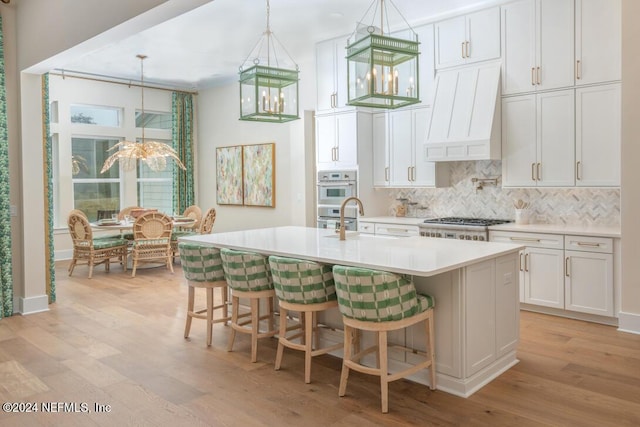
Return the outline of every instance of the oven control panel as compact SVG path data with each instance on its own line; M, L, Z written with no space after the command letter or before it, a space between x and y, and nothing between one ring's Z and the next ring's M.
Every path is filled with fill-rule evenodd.
M435 228L431 229L422 227L420 229L420 235L424 237L444 238L462 240L484 241L488 241L487 231L477 230L479 231L467 230L450 230L439 228Z

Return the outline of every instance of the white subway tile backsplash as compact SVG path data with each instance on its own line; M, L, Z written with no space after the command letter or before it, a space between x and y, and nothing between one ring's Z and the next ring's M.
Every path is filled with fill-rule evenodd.
M581 225L597 225L620 226L620 188L528 188L510 189L501 187L501 161L475 161L471 162L450 162L451 186L446 188L432 189L389 189L389 214L393 215L398 198L405 198L429 208L429 216L439 217L444 216L460 216L507 219L514 219L515 215L514 202L519 199L529 202L531 211L530 222ZM485 185L483 189L476 191L471 178L492 178L499 177L498 186Z

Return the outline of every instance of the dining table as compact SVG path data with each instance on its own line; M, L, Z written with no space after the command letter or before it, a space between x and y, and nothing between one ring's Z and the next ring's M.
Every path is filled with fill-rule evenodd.
M90 222L91 228L97 231L117 231L120 233L132 232L135 221L135 219L129 219L127 218L123 220L101 220L94 222ZM191 228L195 225L196 221L195 219L188 217L174 217L172 219L174 228Z

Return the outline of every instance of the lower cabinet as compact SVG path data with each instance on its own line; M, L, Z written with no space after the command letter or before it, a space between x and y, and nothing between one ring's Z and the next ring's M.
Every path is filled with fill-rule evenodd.
M600 237L496 231L490 231L490 241L517 243L527 246L519 255L520 293L520 302L533 305L611 317L615 316L614 310L613 261L613 239Z

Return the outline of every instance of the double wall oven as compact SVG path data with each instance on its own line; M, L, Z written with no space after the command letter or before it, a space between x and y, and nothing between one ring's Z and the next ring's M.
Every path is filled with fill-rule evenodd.
M317 223L319 228L333 228L339 220L340 214L340 206L345 199L353 196L357 196L357 171L353 170L334 170L330 171L319 171L317 175ZM354 203L345 207L345 230L357 230L357 208Z

